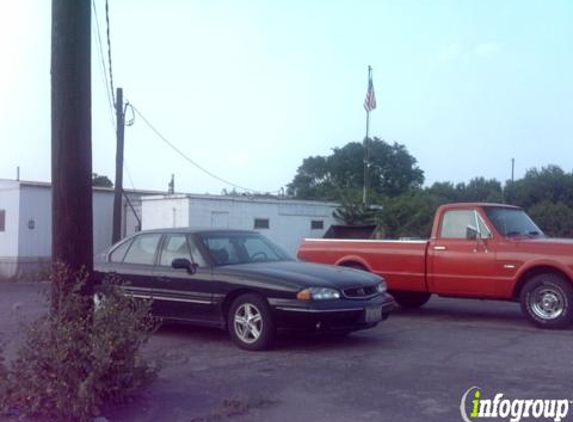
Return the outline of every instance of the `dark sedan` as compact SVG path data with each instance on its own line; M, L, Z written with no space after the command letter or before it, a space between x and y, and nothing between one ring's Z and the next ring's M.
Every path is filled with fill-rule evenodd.
M123 240L96 258L95 269L100 277L113 272L130 282L123 287L126 293L138 298L153 299L153 313L162 318L227 329L238 346L250 350L259 350L270 346L278 329L300 329L323 330L344 333L373 327L386 318L394 306L394 300L387 292L386 282L380 277L366 272L348 268L299 262L260 234L250 231L228 230L161 229L141 232Z

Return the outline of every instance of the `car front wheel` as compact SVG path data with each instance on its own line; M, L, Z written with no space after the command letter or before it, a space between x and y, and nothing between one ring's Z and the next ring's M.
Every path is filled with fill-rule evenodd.
M264 298L256 294L246 294L238 297L233 303L230 309L228 317L228 329L231 337L236 344L240 347L247 350L255 351L267 349L272 345L275 335L275 326L270 307Z
M561 276L554 273L543 273L535 276L528 280L521 291L520 300L522 311L531 322L539 327L546 328L564 328L570 326L573 322L573 288L570 283Z

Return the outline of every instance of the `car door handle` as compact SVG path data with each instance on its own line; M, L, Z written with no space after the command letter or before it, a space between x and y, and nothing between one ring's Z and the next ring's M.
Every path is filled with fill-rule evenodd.
M159 282L163 283L168 282L169 279L166 277L160 276L155 279Z
M437 251L443 251L447 250L447 247L445 246L434 246L433 249Z

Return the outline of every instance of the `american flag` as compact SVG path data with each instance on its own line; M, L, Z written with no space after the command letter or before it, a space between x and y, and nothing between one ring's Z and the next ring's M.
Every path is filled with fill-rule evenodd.
M367 94L363 104L366 111L369 112L376 108L376 101L372 78L369 79Z

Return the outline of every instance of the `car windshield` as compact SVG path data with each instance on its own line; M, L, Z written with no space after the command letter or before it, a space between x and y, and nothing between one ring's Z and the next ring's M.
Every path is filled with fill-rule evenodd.
M506 237L525 236L531 237L544 236L543 232L541 230L522 209L516 209L497 207L486 207L485 211L489 219L494 225L499 233Z
M215 234L203 234L199 235L199 240L210 257L212 262L217 266L258 262L273 262L278 261L293 260L293 258L286 252L266 238L256 233L217 233Z

